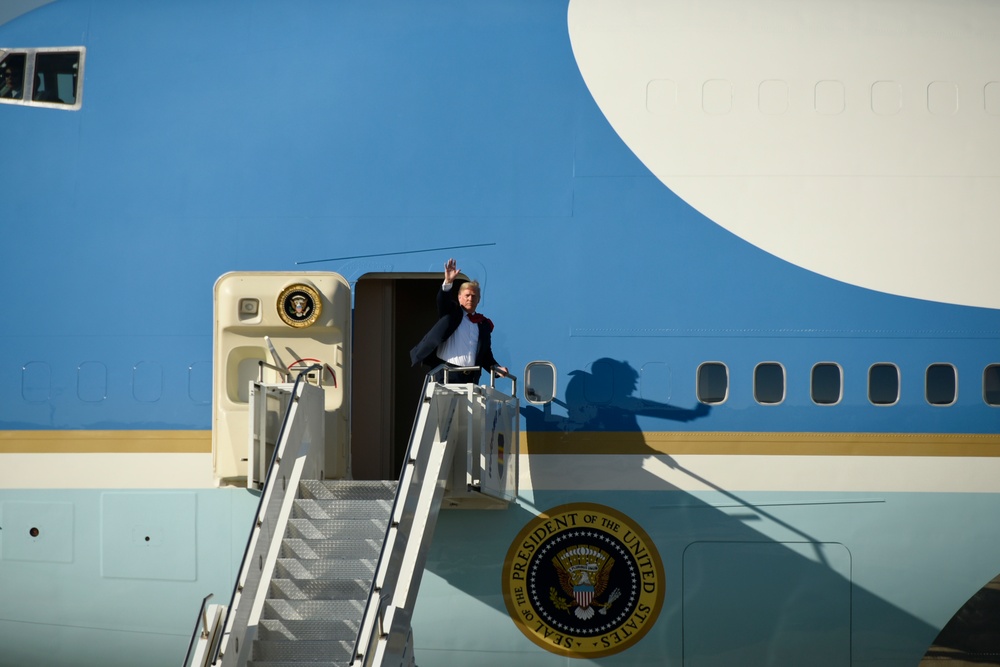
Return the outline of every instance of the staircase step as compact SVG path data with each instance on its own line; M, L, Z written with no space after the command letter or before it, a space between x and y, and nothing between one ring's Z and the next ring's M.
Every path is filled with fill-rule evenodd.
M284 537L279 552L279 558L293 558L302 560L315 559L377 559L381 551L383 539L351 540L304 539Z
M392 500L339 500L296 499L294 503L291 518L300 519L376 519L385 520L390 514L392 507Z
M351 622L336 620L297 620L265 619L258 625L257 640L270 641L309 640L344 641L354 642L357 636L359 620Z
M317 640L279 641L264 641L256 640L253 645L253 660L274 660L308 662L324 661L331 662L347 662L351 656L354 648L354 641L321 641Z
M272 579L267 594L267 599L328 600L366 600L370 591L371 583L371 576L366 579L326 579L298 580L278 578Z
M357 579L371 581L377 565L377 559L327 559L321 560L311 559L301 560L289 558L279 558L276 563L275 576L279 578L300 580L319 579Z
M323 481L315 480L304 480L300 482L299 497L304 499L327 500L387 500L391 501L394 499L398 482L394 481L364 481L330 480Z
M360 622L366 602L362 600L295 600L269 599L263 604L262 619L296 620L349 619Z
M388 516L381 520L372 519L350 520L329 520L289 519L286 536L291 538L316 539L341 538L354 540L361 539L372 539L383 540L388 524Z
M253 644L251 667L343 667L349 663L388 525L397 486L395 481L301 481L281 545Z

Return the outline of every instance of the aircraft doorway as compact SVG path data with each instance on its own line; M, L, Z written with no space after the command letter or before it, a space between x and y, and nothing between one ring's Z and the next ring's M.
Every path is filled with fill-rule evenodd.
M426 370L423 366L411 367L408 352L437 320L435 296L442 279L437 275L367 274L358 279L354 292L354 303L351 420L352 425L351 450L352 471L354 479L397 479L406 450Z

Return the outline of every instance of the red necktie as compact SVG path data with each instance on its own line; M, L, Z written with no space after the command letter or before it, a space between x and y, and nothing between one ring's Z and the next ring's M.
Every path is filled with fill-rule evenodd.
M491 320L490 320L483 315L478 313L473 313L468 316L471 322L477 325L482 322L487 322L489 329L492 333L494 326Z

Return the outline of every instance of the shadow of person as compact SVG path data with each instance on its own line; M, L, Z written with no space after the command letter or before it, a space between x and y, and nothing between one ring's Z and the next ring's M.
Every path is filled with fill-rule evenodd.
M639 434L643 431L638 422L640 416L679 422L687 422L707 416L712 406L699 402L691 409L645 399L635 395L640 374L626 362L603 357L592 363L589 370L574 370L569 373L570 379L564 392L565 401L556 400L552 402L566 409L566 417L553 416L549 404L542 409L532 406L523 406L522 411L528 431L583 432L610 432Z
M488 520L479 512L441 512L426 569L448 582L451 588L476 597L503 615L508 610L495 590L497 541L510 549L522 547L514 538L536 517L552 508L582 501L612 505L653 527L651 540L670 549L681 583L667 604L676 619L683 610L686 638L704 664L839 665L849 661L853 634L851 609L860 609L880 623L862 640L875 647L883 629L891 636L912 638L917 648L934 635L932 626L851 580L851 554L845 545L811 533L811 527L824 526L822 517L801 525L803 509L784 502L756 504L711 477L721 465L738 470L743 457L715 457L711 463L669 451L673 439L652 434L654 430L688 429L682 425L710 414L708 404L687 408L637 397L640 374L626 362L602 357L583 370L572 371L554 410L551 403L521 407L528 434L518 475L524 493L503 512L491 512ZM456 607L423 623L468 624L467 610ZM838 515L846 500L831 499ZM861 499L861 503L883 503L881 499ZM795 641L806 632L807 642Z

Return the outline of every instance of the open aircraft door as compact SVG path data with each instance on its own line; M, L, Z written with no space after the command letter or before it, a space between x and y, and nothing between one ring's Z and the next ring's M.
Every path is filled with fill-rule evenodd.
M325 389L325 478L344 478L349 476L349 362L351 350L351 295L348 281L338 274L330 272L231 272L220 277L215 284L214 304L215 310L213 388L213 470L217 484L244 484L248 473L248 443L250 432L249 396L251 382L260 380L273 384L292 381L300 371L311 366L320 366L310 373L309 380Z

